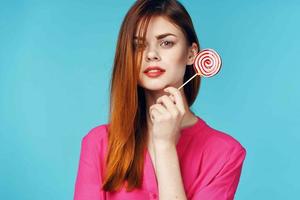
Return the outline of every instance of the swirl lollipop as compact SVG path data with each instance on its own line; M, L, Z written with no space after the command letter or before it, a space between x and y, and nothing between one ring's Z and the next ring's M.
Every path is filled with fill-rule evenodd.
M218 53L212 49L203 49L203 50L199 52L194 61L194 63L193 65L196 72L196 74L187 81L181 86L177 89L179 90L186 84L191 80L198 75L200 76L207 77L211 77L215 75L220 71L221 65L222 64L221 59Z

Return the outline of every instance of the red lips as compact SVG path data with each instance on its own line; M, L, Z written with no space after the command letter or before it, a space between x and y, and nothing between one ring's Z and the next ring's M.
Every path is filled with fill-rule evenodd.
M144 71L144 73L146 73L152 70L157 70L165 72L165 70L160 67L156 66L148 66Z
M147 67L144 71L144 72L148 77L153 78L157 77L161 75L166 71L160 67L156 66L151 66Z

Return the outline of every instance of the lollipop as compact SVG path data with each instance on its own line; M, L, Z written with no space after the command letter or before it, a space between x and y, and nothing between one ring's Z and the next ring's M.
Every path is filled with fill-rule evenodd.
M186 84L191 80L198 75L200 76L207 77L211 77L215 75L220 71L221 65L222 64L221 59L218 53L212 49L203 49L203 50L199 52L194 61L194 63L193 65L196 72L196 74L187 81L181 86L177 89L179 90Z
M200 51L198 55L196 57L194 63L194 67L198 75L206 77L211 77L218 73L221 67L221 59L217 52L211 49L205 49L201 51Z

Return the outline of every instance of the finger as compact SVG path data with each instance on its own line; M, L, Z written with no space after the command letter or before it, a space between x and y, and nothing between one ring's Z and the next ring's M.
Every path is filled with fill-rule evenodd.
M177 115L179 111L177 107L172 101L169 96L165 95L164 95L158 99L157 103L161 103L166 107L167 111L173 115Z
M176 107L177 105L179 110L182 114L183 113L185 112L184 104L182 96L180 92L177 88L171 87L167 87L169 88L165 88L164 91L170 93L174 98L176 103Z
M155 109L161 113L162 114L166 112L168 112L166 108L161 104L158 103L153 105L153 109Z
M161 115L161 114L157 109L153 108L150 112L150 117L152 121L154 120L158 120Z
M175 105L176 103L175 99L173 95L171 95L169 96L171 100L172 100Z

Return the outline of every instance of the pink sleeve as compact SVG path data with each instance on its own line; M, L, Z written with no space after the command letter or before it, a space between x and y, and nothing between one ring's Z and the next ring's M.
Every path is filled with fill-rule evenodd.
M244 148L239 149L232 152L222 168L211 181L203 187L197 189L195 193L191 199L194 200L202 199L209 200L233 200L239 181L242 169L243 163L246 155L246 151Z
M79 164L77 176L75 185L74 200L105 200L105 193L101 189L102 181L101 174L100 155L99 150L100 148L99 141L96 140L95 134L91 134L94 132L91 132L83 138L81 144L81 148Z

